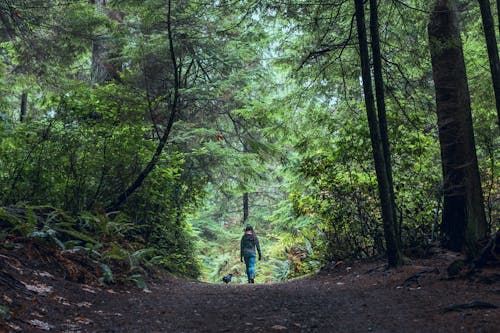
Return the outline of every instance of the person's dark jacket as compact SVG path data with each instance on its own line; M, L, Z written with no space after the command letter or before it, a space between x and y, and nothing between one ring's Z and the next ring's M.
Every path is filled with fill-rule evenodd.
M259 257L259 261L261 258L261 251L259 241L257 236L253 234L244 234L242 238L241 237L240 248L240 259L241 259L246 256L253 255L255 255L257 250Z

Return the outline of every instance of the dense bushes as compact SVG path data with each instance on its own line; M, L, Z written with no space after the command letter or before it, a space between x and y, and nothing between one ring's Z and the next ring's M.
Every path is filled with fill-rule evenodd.
M144 124L140 98L113 85L108 85L94 89L82 86L60 97L56 97L45 106L44 115L25 123L3 123L1 130L0 169L0 201L3 206L16 205L26 211L25 217L4 229L4 233L15 232L23 236L41 237L55 242L64 249L79 246L99 252L102 258L109 256L123 260L132 257L137 251L148 249L148 261L160 264L172 272L193 277L199 274L198 265L193 256L192 236L183 216L202 193L202 178L193 181L192 170L184 168L193 158L179 151L171 151L162 157L152 175L135 194L131 196L121 212L106 212L106 208L131 181L149 160L155 148L150 132ZM61 208L45 216L31 215L32 207L47 205ZM60 215L68 217L61 221L53 218ZM5 222L12 221L4 211Z

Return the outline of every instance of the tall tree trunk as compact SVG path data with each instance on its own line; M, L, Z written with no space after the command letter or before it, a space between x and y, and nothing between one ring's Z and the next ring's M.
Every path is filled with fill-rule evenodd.
M489 0L478 0L480 6L483 26L486 42L487 48L491 74L493 83L497 113L497 119L499 127L500 125L500 62L499 58L493 17L491 11L491 5Z
M127 200L129 196L137 190L156 165L167 142L177 113L180 94L179 92L180 86L180 72L174 48L174 44L171 17L171 0L168 0L167 30L169 42L169 49L174 85L173 97L170 106L170 113L167 125L152 157L150 161L128 188L120 194L118 198L109 206L107 210L116 210Z
M243 216L242 223L245 224L248 219L249 215L249 196L248 192L245 192L243 195Z
M107 46L105 42L98 38L92 39L92 51L91 74L91 85L100 84L110 80L111 76L108 72L106 68L105 64L107 57L107 53L109 46ZM106 0L90 0L91 3L95 5L96 11L100 12L104 12L106 4Z
M386 169L389 185L390 204L392 209L392 213L395 221L397 216L396 211L395 195L394 191L391 162L391 156L388 133L384 89L384 82L383 80L381 54L379 36L379 30L378 9L377 0L370 0L370 28L371 42L373 61L373 66L377 108L379 125ZM401 235L399 228L399 224L395 222L395 228L396 236L399 244Z
M91 82L92 86L113 80L113 79L121 83L121 79L119 73L119 65L112 59L117 56L116 51L117 48L113 43L108 36L106 39L98 37L92 40L92 52L91 75ZM120 22L122 18L120 16L117 12L110 10L107 6L107 0L90 0L90 3L94 4L96 11L104 13L112 20Z
M442 243L446 248L456 251L465 251L470 254L474 254L477 240L485 236L487 230L478 165L475 148L470 102L470 97L468 87L457 13L454 1L446 0L436 0L435 5L431 14L428 29L434 82L435 86L438 122L443 174L443 215L441 228L442 238Z
M393 214L394 210L391 206L390 185L390 181L385 163L384 150L377 118L377 113L372 88L369 56L364 13L363 0L355 0L356 17L361 64L363 88L372 146L381 205L384 231L389 266L394 267L402 264L402 256L398 244L396 233L396 216Z
M20 116L19 118L20 122L24 122L26 117L27 111L27 100L28 94L25 92L23 92L21 96Z
M249 215L249 193L245 191L243 194L243 213L242 224L245 224L248 219ZM244 154L249 153L249 149L245 141L244 141L240 138L241 141L243 146L243 150ZM244 179L245 184L247 183L247 179ZM237 133L238 135L238 132L237 127L235 127Z

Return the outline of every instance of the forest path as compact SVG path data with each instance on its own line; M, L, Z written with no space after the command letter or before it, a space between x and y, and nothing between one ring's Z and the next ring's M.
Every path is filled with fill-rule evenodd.
M88 324L79 328L86 332L298 332L497 332L500 325L500 309L477 309L460 312L443 312L443 308L451 304L468 303L474 300L485 301L500 305L499 285L478 283L462 280L451 281L442 279L443 267L435 267L442 262L429 261L419 265L415 264L393 271L386 271L382 262L359 264L351 267L343 265L310 278L275 284L239 284L219 285L181 281L157 282L150 285L150 293L138 290L101 291L94 294L85 290L82 296L93 305L80 309L79 317L91 319ZM428 271L415 280L405 283L405 279L423 271Z
M451 304L463 304L477 300L500 305L500 284L494 279L489 284L463 279L447 280L445 271L451 259L435 258L420 260L396 270L386 270L382 261L338 265L317 275L284 283L266 284L212 284L182 281L172 279L149 281L149 290L145 291L128 285L102 286L89 286L67 281L58 275L37 270L27 271L17 276L22 281L38 288L36 297L19 297L10 289L2 289L4 301L9 301L16 315L7 322L0 321L0 332L139 332L143 333L158 332L330 332L497 332L500 325L500 309L470 309L460 312L442 310ZM487 272L491 278L500 276L500 269Z

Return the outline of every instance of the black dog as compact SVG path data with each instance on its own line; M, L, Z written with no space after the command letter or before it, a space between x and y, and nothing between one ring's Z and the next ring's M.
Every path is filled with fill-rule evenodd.
M222 279L222 281L226 283L226 284L230 282L231 282L232 278L233 275L231 274L229 274L225 276Z

